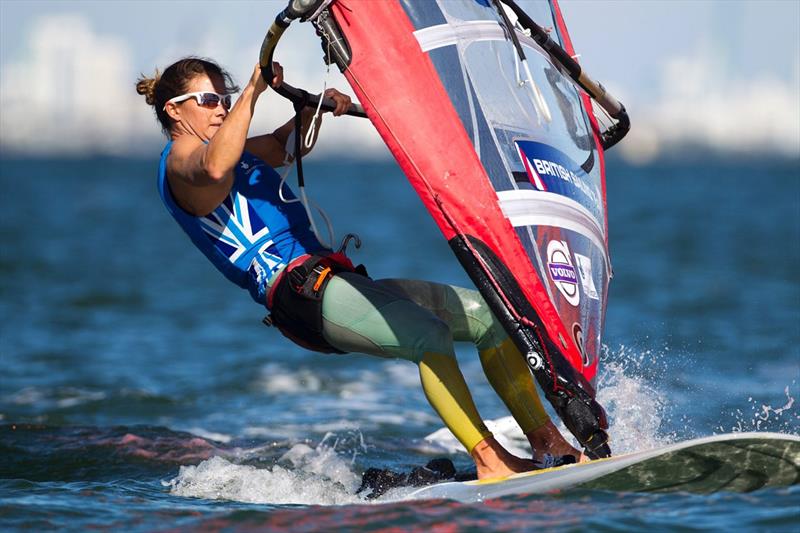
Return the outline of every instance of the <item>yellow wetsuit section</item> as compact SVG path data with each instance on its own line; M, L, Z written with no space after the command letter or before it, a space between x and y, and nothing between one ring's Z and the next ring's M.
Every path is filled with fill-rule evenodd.
M526 434L543 426L549 419L540 399L529 370L521 354L510 338L506 338L499 346L482 350L479 353L484 372L492 386L507 407L522 430Z
M323 334L328 342L344 352L357 352L392 358L403 358L419 365L419 372L426 397L451 431L470 453L478 442L491 435L482 421L456 361L454 341L472 342L479 352L484 371L490 383L506 405L525 433L542 427L549 419L543 408L529 370L523 358L478 291L429 282L412 280L375 280L356 274L342 273L331 278L323 297Z
M420 378L424 392L429 402L439 415L445 424L470 454L477 444L491 435L480 416L461 372L453 355L432 353L428 352L424 354L419 363Z

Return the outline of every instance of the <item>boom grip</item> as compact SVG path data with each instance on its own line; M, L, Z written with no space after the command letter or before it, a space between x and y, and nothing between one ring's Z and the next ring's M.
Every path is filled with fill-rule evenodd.
M274 76L273 61L275 50L280 39L293 20L302 15L294 11L292 6L298 0L293 0L288 7L277 16L268 31L262 43L259 55L259 62L262 78L271 87ZM319 96L309 94L302 89L298 89L285 82L279 86L273 88L277 93L295 103L303 101L309 106L316 106L319 102ZM358 104L351 104L346 113L348 115L364 118L367 116L362 106ZM336 103L331 99L323 98L321 109L332 112L336 107Z
M288 25L283 25L280 14L270 27L262 43L259 56L259 62L262 77L267 84L271 86L274 77L273 62L274 52L278 42Z

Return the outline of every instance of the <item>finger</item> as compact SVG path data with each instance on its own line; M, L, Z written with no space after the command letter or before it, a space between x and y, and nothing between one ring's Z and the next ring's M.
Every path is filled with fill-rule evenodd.
M283 67L277 62L272 62L272 68L274 76L272 83L273 87L277 87L280 86L283 80Z
M334 116L340 116L346 112L350 104L350 98L346 95L342 93L335 89L332 88L325 92L330 92L329 97L335 100L336 106L333 112Z
M323 94L323 97L333 102L334 108L330 112L336 117L339 107L339 103L335 89L326 89Z

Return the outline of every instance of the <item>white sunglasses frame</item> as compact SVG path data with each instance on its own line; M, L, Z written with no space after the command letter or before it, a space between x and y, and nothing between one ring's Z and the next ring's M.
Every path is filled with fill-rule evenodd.
M211 94L216 95L219 99L218 105L222 105L222 107L229 111L232 106L232 101L231 94L221 94L211 91L197 91L177 96L170 99L165 103L163 110L165 111L168 103L179 103L193 98L197 101L198 105L204 105L199 101L202 94ZM230 99L230 105L227 107L222 103L225 98Z

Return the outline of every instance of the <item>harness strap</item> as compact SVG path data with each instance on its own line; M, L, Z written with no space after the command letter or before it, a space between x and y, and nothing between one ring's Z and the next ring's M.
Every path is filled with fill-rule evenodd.
M280 272L268 291L266 304L268 309L272 309L273 305L274 294L276 289L286 274L312 257L310 254L305 254L298 257L293 260Z
M313 351L325 353L345 353L329 344L323 336L322 298L326 287L332 277L339 272L354 272L366 274L361 264L358 270L347 257L339 252L325 256L315 255L299 258L288 266L273 285L268 298L268 307L272 313L264 320L264 324L276 326L282 334L297 344Z

